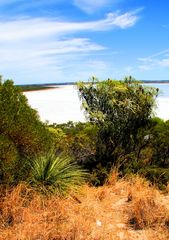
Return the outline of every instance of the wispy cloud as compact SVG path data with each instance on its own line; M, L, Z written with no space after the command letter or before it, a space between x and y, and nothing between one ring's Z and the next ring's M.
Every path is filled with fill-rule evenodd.
M139 69L142 70L148 70L156 68L164 68L169 67L169 49L165 49L165 50L157 52L147 57L142 58L138 58L138 60L139 60L141 64L139 65Z
M156 57L163 56L165 54L169 53L169 49L164 49L166 50L160 51L149 56L145 58L140 58L138 59L143 61L146 60L151 60L155 58Z
M168 69L169 65L169 58L164 59L166 58L162 59L159 63L159 65L163 67L167 67Z
M23 12L27 12L29 17L30 16L39 16L39 13L42 17L47 15L52 16L54 12L55 16L60 14L58 13L63 12L63 9L60 9L60 6L64 6L65 9L70 8L68 9L74 8L75 12L80 10L88 14L94 13L98 10L103 13L104 12L109 9L109 11L113 7L118 3L123 1L125 0L96 0L98 1L92 0L68 0L70 1L64 0L29 0L30 1L24 0L0 0L0 15L6 16L11 18L12 16L17 14L21 16L23 15Z
M23 76L27 83L33 74L37 78L42 77L41 81L53 81L55 75L58 81L65 80L65 74L70 73L71 69L77 69L82 72L82 66L91 66L87 68L94 72L94 67L98 72L98 68L96 65L100 66L100 69L106 68L106 64L97 59L97 53L105 53L107 51L107 47L102 43L97 43L97 39L91 37L88 33L99 31L110 31L117 28L122 29L129 28L136 24L139 18L137 10L133 12L119 13L110 13L105 16L105 18L95 21L64 21L58 18L40 17L25 17L0 21L0 73L4 74L7 77L13 77L17 76L16 80ZM83 33L87 37L79 37ZM47 76L52 80L46 80ZM8 0L11 2L16 0ZM97 61L94 60L96 56Z
M163 23L162 28L169 29L169 25L168 24L164 24Z
M104 31L108 29L118 28L122 28L122 29L130 27L137 23L138 17L135 12L127 12L123 14L109 13L104 19L96 21L80 22L66 22L53 19L46 18L34 18L20 19L12 21L0 22L0 37L1 35L0 41L13 41L25 39L35 38L39 37L56 35L57 36L63 35L75 32L86 31Z
M99 0L95 1L87 0L74 0L74 2L75 6L76 6L82 10L88 13L91 13L97 10L98 9L105 7L111 3L112 4L118 1L116 0Z

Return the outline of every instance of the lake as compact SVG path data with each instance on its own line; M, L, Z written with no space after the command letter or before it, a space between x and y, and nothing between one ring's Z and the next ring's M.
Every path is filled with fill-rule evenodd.
M157 100L157 107L156 112L155 110L157 116L165 120L168 120L169 118L169 84L167 83L163 83L161 84L146 84L147 86L151 86L157 88L159 88L159 94Z
M162 98L169 98L169 83L163 83L159 84L161 83L155 84L147 83L143 85L148 86L153 86L151 87L159 88L160 92L159 90L159 97Z
M47 121L50 123L64 123L69 121L73 121L77 122L80 121L84 122L85 120L84 114L82 108L81 110L81 105L76 88L72 85L66 85L62 86L57 86L56 88L45 90L26 92L25 93L25 94L28 99L28 101L32 108L36 109L38 112L42 121Z
M80 121L84 122L85 120L84 113L81 107L81 103L79 99L77 91L75 86L71 85L65 85L63 86L57 86L57 88L46 90L27 92L24 93L28 99L28 101L31 107L37 110L42 121L47 121L50 123L65 123L69 121L73 121L77 122ZM169 119L169 84L146 84L160 89L159 95L157 99L157 104L156 115L161 118L165 120Z

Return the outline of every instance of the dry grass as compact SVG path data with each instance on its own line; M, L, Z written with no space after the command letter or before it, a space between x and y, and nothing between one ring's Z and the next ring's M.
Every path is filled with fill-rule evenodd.
M166 207L160 203L161 196L160 192L143 179L139 177L135 177L130 179L129 178L128 197L128 203L129 201L127 213L128 213L128 222L135 230L150 228L155 228L168 225L169 219L169 213Z
M40 195L24 184L19 185L11 190L5 190L1 191L0 210L0 240L89 240L131 240L140 239L149 240L153 239L160 240L169 239L168 220L168 210L161 203L162 195L155 189L149 186L147 182L139 178L117 180L117 174L113 173L107 185L98 188L83 186L78 195L73 195L66 199L60 199L55 197L45 198Z

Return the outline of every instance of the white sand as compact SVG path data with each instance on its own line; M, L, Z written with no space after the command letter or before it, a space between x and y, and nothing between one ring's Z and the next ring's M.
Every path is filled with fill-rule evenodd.
M85 118L82 110L81 109L81 105L76 88L73 86L67 85L69 86L64 86L57 88L46 90L27 92L25 94L31 107L37 110L42 121L47 121L50 123L64 123L70 121L74 121L76 122L81 121L85 122ZM165 98L159 97L157 103L158 107L156 111L158 117L162 118L165 120L169 119L169 98Z

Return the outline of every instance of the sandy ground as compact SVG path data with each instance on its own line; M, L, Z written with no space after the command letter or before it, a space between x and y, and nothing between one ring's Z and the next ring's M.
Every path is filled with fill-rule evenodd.
M79 99L77 91L75 86L69 86L61 86L58 88L51 89L42 91L38 91L26 92L24 93L28 99L28 101L32 108L36 109L37 110L42 121L47 121L50 123L62 123L70 121L74 121L76 122L81 121L85 121L84 113L82 109L81 108L81 103ZM157 104L156 115L161 118L165 120L169 119L169 98L159 97L158 96Z

